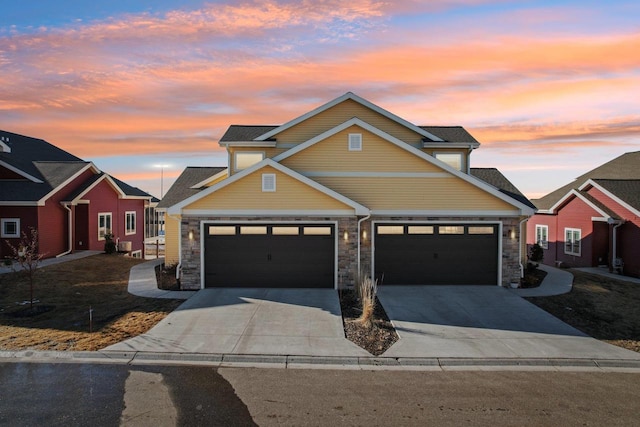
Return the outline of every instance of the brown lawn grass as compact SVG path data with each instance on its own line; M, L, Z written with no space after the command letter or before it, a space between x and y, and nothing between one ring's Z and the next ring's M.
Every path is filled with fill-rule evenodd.
M121 256L100 254L86 258L41 268L36 274L34 298L41 301L34 306L52 306L52 310L33 316L19 316L21 310L28 310L29 305L16 304L30 298L28 280L19 273L0 275L0 350L32 349L45 350L96 350L146 332L177 307L182 301L153 299L133 296L126 291L130 268L143 261ZM93 310L92 332L89 332L89 307Z
M593 337L621 347L640 352L640 284L604 277L575 270L570 270L574 277L573 290L567 294L549 297L526 298L531 302L565 322Z

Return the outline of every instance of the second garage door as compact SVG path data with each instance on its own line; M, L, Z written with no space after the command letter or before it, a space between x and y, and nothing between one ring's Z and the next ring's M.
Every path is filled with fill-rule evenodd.
M333 288L335 280L335 231L333 225L301 224L242 224L238 225L209 225L205 227L205 287L295 287L299 288L310 287Z
M414 224L375 224L375 276L386 285L498 285L498 225L494 224L485 225L469 224L437 224L432 225Z

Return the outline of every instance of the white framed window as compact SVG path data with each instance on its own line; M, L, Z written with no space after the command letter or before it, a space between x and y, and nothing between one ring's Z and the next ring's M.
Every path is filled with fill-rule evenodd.
M246 169L258 163L263 160L265 156L265 152L235 152L234 155L234 171L240 171Z
M125 234L127 235L131 235L136 233L136 212L134 211L129 211L125 212Z
M565 254L580 256L581 254L581 230L572 228L565 228Z
M20 238L20 218L3 218L1 221L1 235L0 237L5 238Z
M111 233L112 229L112 213L98 213L98 240L105 240L105 235Z
M269 173L271 174L262 174L262 191L265 192L275 192L276 190L276 176L277 175Z
M462 171L463 165L463 157L462 153L434 153L435 158L445 163L455 169Z
M351 151L362 151L362 134L357 133L359 134L349 134L348 137L348 150Z
M536 235L536 243L545 249L548 249L548 226L546 225L536 225L535 229Z

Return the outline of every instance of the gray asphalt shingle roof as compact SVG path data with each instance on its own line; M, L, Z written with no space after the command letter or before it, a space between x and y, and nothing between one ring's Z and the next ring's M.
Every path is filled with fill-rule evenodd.
M594 179L595 182L604 188L635 209L640 211L640 179L619 180L599 179Z
M540 198L531 201L541 210L548 210L554 205L572 189L577 189L589 179L626 180L640 180L640 151L626 153L580 176L573 181Z
M469 173L473 176L495 187L504 194L530 207L535 208L535 205L525 196L496 168L471 168Z
M231 125L227 130L220 140L220 142L238 142L251 141L268 132L280 126L276 125ZM421 128L447 142L460 142L477 143L478 141L467 131L461 126L418 126Z
M2 142L11 148L11 152L0 152L0 161L5 163L43 182L37 183L26 179L14 180L3 180L0 186L0 201L15 201L19 202L38 201L69 179L90 163L83 160L41 139L33 138L4 131L0 131ZM153 197L147 193L115 178L111 177L127 196ZM96 179L101 175L96 175L91 179Z
M168 208L202 191L202 188L193 189L191 187L227 169L226 167L187 167L177 179L164 196L162 200L158 203L157 208Z

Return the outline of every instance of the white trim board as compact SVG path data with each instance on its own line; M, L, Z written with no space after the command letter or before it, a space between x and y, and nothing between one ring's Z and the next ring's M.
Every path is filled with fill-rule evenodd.
M272 137L283 131L292 127L347 100L352 100L411 130L424 137L440 142L444 142L442 139L388 111L358 96L351 92L348 92L343 95L318 107L313 110L294 119L256 138L255 141L263 141Z
M591 186L599 190L617 203L637 216L640 216L640 211L627 203L614 194L593 180L589 179L583 184L579 188L582 192L586 187Z
M217 183L190 197L168 208L168 212L173 215L180 214L183 208L227 186L232 184L249 175L265 167L271 167L307 185L312 188L317 190L353 208L356 215L368 215L369 209L348 198L276 162L269 158L267 158L262 161L222 181Z
M17 168L1 160L0 161L0 166L1 166L27 179L35 183L43 183L43 181Z
M300 152L311 146L332 136L354 125L362 128L433 165L441 169L445 172L455 176L498 198L503 201L519 209L522 215L533 215L535 211L533 208L520 202L501 192L496 188L474 176L470 175L451 167L443 162L430 155L425 153L420 150L365 122L358 118L352 118L341 124L299 145L273 158L273 161L279 162Z

